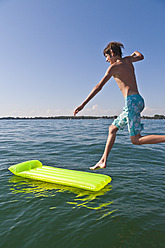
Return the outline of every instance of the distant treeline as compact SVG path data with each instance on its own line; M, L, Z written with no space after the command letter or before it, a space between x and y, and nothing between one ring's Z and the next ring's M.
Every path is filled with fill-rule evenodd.
M163 115L159 115L157 114L152 117L144 116L141 118L146 119L165 119L165 116Z
M101 116L103 117L97 116L79 116L73 117L75 116L63 116L41 117L1 117L0 120L42 120L47 119L45 120L54 119L82 119L80 120L85 119L113 119L117 118L116 114L115 116ZM142 116L142 119L165 119L165 116L163 115L159 115L157 114L152 117L146 116Z

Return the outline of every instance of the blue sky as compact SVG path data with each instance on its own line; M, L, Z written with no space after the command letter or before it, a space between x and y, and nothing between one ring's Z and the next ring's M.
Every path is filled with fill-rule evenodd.
M139 91L145 99L146 107L142 114L144 115L165 114L165 81L164 77L165 65L164 53L165 47L165 34L164 30L165 24L165 4L164 0L119 0L117 1L105 0L12 0L0 0L0 84L1 88L0 93L0 117L7 116L47 116L72 115L75 108L82 103L92 89L102 78L108 66L102 52L106 45L111 41L120 41L125 45L124 55L128 55L137 50L144 54L145 60L134 64L136 72ZM123 97L114 79L110 79L103 89L85 108L79 115L118 115L122 110L124 103Z

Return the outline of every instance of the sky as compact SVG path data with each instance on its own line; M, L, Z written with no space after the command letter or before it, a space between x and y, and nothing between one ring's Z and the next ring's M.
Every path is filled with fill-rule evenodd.
M155 114L165 114L165 79L164 77L165 65L164 53L165 49L165 0L159 0L77 0L0 0L0 117L12 116L17 117L53 116L72 115L75 108L83 102L93 88L101 79L104 75L109 65L105 60L103 54L103 50L110 41L117 41L123 43L125 47L123 51L124 56L130 55L136 50L142 53L145 59L134 64L136 73L138 86L140 93L145 99L145 108L142 115L152 116ZM78 115L109 116L121 114L124 104L124 99L114 79L112 77L103 88Z

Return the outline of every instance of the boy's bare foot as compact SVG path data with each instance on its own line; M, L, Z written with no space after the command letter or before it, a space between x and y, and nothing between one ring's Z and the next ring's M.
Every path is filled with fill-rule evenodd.
M102 169L106 168L106 162L100 160L95 166L89 168L92 170Z

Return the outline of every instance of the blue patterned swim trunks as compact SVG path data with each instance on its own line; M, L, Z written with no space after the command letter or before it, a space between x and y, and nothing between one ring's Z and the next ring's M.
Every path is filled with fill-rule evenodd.
M133 136L138 134L142 131L143 127L143 124L141 124L141 119L140 114L144 108L145 104L144 103L144 99L138 94L133 94L135 95L130 95L125 98L125 107L123 108L123 112L114 120L112 124L116 126L119 130L123 130L127 124L128 126L128 130L130 134L130 136Z

